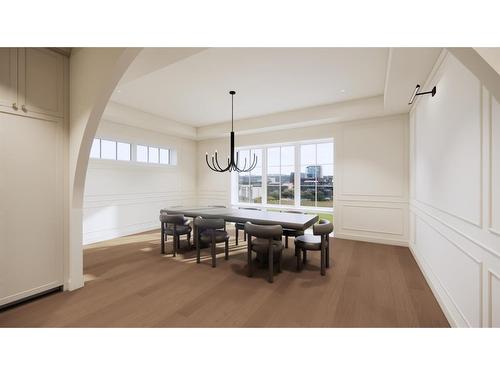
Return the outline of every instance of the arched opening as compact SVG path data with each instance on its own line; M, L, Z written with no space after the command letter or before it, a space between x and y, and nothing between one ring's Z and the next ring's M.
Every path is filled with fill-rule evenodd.
M80 48L73 51L70 62L70 120L69 143L69 204L67 250L65 280L65 288L71 290L83 286L82 219L83 194L85 186L85 178L92 141L105 108L113 91L123 75L140 52L142 48Z

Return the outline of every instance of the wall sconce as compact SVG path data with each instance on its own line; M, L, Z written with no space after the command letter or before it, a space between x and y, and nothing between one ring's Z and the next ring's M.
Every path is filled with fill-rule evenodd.
M416 96L428 94L431 94L433 98L434 95L435 97L436 91L436 86L433 87L431 91L424 92L420 92L420 90L421 86L417 84L412 96L408 104L411 105L413 102Z

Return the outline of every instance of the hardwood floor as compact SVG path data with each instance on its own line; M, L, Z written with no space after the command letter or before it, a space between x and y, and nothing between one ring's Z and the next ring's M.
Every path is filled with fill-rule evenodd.
M72 292L56 293L0 312L0 327L449 327L447 321L408 248L345 240L334 239L331 245L331 267L323 278L319 272L319 253L308 253L308 263L300 274L296 272L292 238L290 249L285 250L282 274L276 274L274 285L266 281L267 270L256 266L253 279L246 276L246 242L241 241L237 248L232 235L229 261L224 261L222 245L218 250L217 268L212 268L209 249L202 250L202 263L197 265L195 251L185 251L174 258L170 255L161 256L159 249L159 231L152 231L87 246L84 257L85 287ZM167 252L171 251L172 241L167 243Z

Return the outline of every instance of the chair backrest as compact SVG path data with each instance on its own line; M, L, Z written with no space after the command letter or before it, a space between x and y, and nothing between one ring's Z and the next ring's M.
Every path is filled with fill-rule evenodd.
M160 216L160 220L162 223L178 225L184 225L184 223L185 219L183 214L172 214L162 213Z
M249 222L246 222L244 228L247 234L248 235L260 238L270 239L281 236L283 232L282 225L261 225L253 224Z
M316 235L325 235L330 234L333 230L333 224L329 221L325 219L321 219L318 223L313 225L313 234Z
M194 225L202 229L224 229L225 227L225 220L221 218L203 218L199 216L194 219Z

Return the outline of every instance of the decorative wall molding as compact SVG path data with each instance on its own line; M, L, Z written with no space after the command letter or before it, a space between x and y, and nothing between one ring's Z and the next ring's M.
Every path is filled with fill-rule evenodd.
M488 327L492 327L497 326L496 321L500 322L500 311L497 312L498 316L498 319L494 319L495 315L494 306L495 302L494 300L494 296L497 296L497 298L500 302L500 297L498 297L500 294L500 290L495 294L494 290L495 280L497 281L500 287L500 275L490 269L488 271Z
M458 229L437 216L427 211L426 211L419 207L412 204L410 204L410 210L414 212L418 217L422 217L418 214L422 213L435 220L455 232L455 233L488 252L496 258L500 259L500 250L498 253L491 248L487 246L483 243Z
M419 195L415 185L415 200L425 205L480 228L482 227L482 200L483 202L482 190L483 176L479 172L478 181L478 207L479 211L477 220L465 217L433 203L423 200ZM448 53L445 50L438 60L436 69L434 69L426 84L427 86L437 85L451 64L457 61ZM478 126L479 147L477 152L479 156L477 168L481 172L483 148L482 140L483 126L483 119L482 110L483 106L481 82L475 78L477 82L477 88L478 116L475 120ZM419 180L416 166L419 156L419 145L417 142L418 118L418 109L416 105L412 109L411 116L415 116L414 121L411 143L413 143L413 160L415 164L410 168L415 168L415 181ZM419 98L418 102L424 104L428 99ZM459 66L465 69L458 61ZM443 94L450 94L448 91ZM472 74L468 76L474 76Z
M358 227L349 227L344 224L345 216L345 212L343 212L343 218L341 226L341 231L346 230L351 231L364 232L386 234L404 236L404 227L403 223L405 219L405 209L400 207L384 206L363 205L347 204L342 204L343 211L345 207L359 208L366 209L379 210L378 214L381 215L380 210L392 210L399 211L401 217L399 223L401 223L401 230L397 231L389 231L369 229Z
M443 52L425 86L437 85L439 91L443 70L454 69L452 75L448 74L448 85L452 76L453 84L444 93L460 95L459 87L477 87L477 90L464 91L464 95L479 103L479 117L475 117L477 107L462 116L459 112L467 109L458 106L452 109L439 99L439 93L434 100L419 98L410 112L410 180L412 195L409 205L410 213L410 246L415 258L448 319L453 326L499 326L500 300L495 300L496 294L495 288L500 289L500 253L499 230L494 227L494 215L499 213L492 203L496 188L493 176L496 171L492 154L496 148L493 133L496 127L491 95L473 70L477 85L470 74L460 75L455 65L446 64L450 59L449 53ZM467 163L464 173L475 168L474 181L464 174L464 183L472 184L465 188L456 190L453 199L442 200L446 206L438 206L434 204L443 193L443 184L423 190L433 201L427 201L413 186L416 182L432 184L434 180L429 178L431 172L438 177L428 160L415 169L420 158L434 156L440 146L433 142L433 135L431 127L419 133L419 128L426 119L439 119L449 123L441 137L449 131L450 151L442 156L450 158L444 166L453 165L453 157L458 154L457 147L463 144L465 134L472 134L475 141L469 148L473 150L474 158ZM457 192L468 191L478 195L477 199L462 200ZM453 205L470 204L475 206L453 211L449 210ZM443 254L432 251L433 241L439 241ZM439 116L427 117L423 111L428 110L433 112L442 111ZM450 272L448 266L459 267L460 272ZM461 137L457 134L461 126L466 126ZM420 170L430 164L429 170ZM456 180L460 180L457 174L452 174ZM449 117L447 111L454 111ZM460 121L474 121L462 124ZM457 258L452 258L455 250ZM430 246L426 250L421 246ZM463 78L467 83L460 83ZM428 180L422 180L426 175ZM433 230L421 229L427 227ZM432 257L431 262L426 257ZM430 149L431 153L424 153Z
M419 219L435 232L452 245L472 261L475 263L478 268L478 290L479 302L477 307L476 305L479 319L479 327L483 325L482 281L483 279L483 262L470 254L469 252L452 240L443 232L425 220L424 221L420 216ZM441 287L445 292L449 300L453 305L454 307L468 327L475 327L476 325L472 324L466 316L448 288L437 273L434 272L431 265L424 255L417 248L416 246L417 252L424 261L435 278L439 283Z

